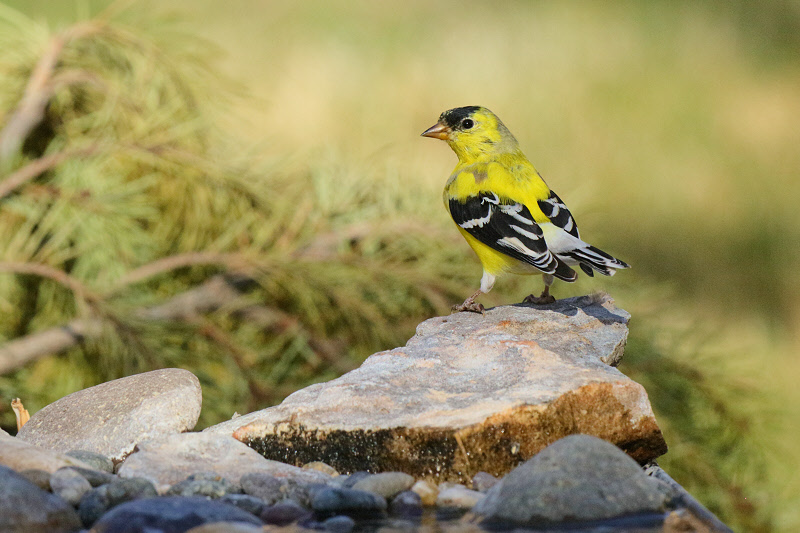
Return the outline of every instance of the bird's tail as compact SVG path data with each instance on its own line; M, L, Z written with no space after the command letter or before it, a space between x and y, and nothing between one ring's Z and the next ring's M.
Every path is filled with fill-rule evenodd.
M553 256L556 260L557 264L555 272L554 271L552 275L561 280L568 282L574 282L577 278L577 273L560 258L555 255Z
M582 270L589 276L593 276L593 270L607 276L613 276L618 269L630 268L628 264L614 257L591 245L586 246L558 254L561 258L569 258L577 262Z

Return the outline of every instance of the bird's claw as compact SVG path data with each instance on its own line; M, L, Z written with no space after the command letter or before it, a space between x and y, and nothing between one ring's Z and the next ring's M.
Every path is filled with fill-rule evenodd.
M555 298L550 294L538 296L532 294L524 298L523 303L530 304L541 305L545 305L555 303Z
M472 301L465 301L463 304L457 305L452 306L451 311L454 312L464 312L464 311L477 313L482 314L486 311L482 304Z

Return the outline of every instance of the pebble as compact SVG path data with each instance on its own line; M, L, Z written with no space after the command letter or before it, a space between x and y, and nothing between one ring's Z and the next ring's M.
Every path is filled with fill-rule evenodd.
M302 470L312 470L321 472L328 475L332 477L337 477L341 474L337 470L326 463L319 461L315 461L303 465Z
M351 487L356 490L362 490L374 493L388 499L393 497L401 492L409 489L414 483L414 478L407 474L400 472L387 472L370 475L358 481Z
M203 496L214 499L220 498L227 494L232 494L241 493L241 487L233 484L224 478L214 473L204 472L191 475L186 479L172 486L166 493L166 495L175 496Z
M176 496L165 498L153 498L141 499L120 504L100 518L91 529L92 533L107 533L129 531L168 531L172 532L185 531L200 525L221 522L234 522L261 526L262 522L256 517L236 507L201 497L186 497Z
M355 484L371 475L369 472L363 471L358 471L346 476L342 476L336 479L334 482L345 488L352 488Z
M356 524L352 518L344 515L340 515L329 518L322 522L323 529L334 533L350 533L354 528Z
M423 505L420 496L415 492L408 490L397 494L394 499L390 502L389 507L390 513L393 515L405 517L420 517L423 513Z
M310 507L311 493L316 486L323 486L318 484L310 484L302 482L289 478L280 478L264 473L257 472L242 476L240 481L244 493L258 498L262 500L267 504L271 505L286 499L291 499L306 507Z
M50 482L50 476L51 474L46 471L39 469L27 469L19 472L20 476L21 475L43 490L47 491L51 491Z
M96 470L112 474L114 473L114 463L106 456L98 453L86 450L72 450L66 452L65 455L75 458L85 463Z
M77 507L80 502L83 495L92 488L91 484L82 476L77 472L69 468L62 468L50 475L49 483L51 487L52 492L60 497L74 507Z
M293 500L286 500L265 508L260 515L261 520L266 523L279 526L283 526L305 519L311 518L311 512Z
M102 471L78 467L67 467L76 472L86 479L90 483L92 487L97 487L111 482L119 478L112 474Z
M435 504L439 507L462 509L468 510L475 506L478 502L485 498L485 494L467 488L461 485L457 485L440 491Z
M73 532L80 529L80 521L75 511L69 504L58 497L43 490L23 476L9 468L0 465L0 531L7 532L32 533L48 533Z
M218 500L221 502L233 505L256 516L260 516L261 512L265 509L266 505L261 499L245 494L225 494Z
M492 487L500 481L498 478L484 471L480 471L473 476L472 481L472 489L481 492L486 492Z
M65 466L77 466L89 468L85 463L67 455L39 447L14 437L3 438L0 448L0 464L18 471L33 469L43 470L49 474Z
M218 521L209 523L194 527L184 533L263 533L265 532L264 528L249 523L226 521Z
M141 478L129 478L119 479L86 492L81 499L78 512L84 525L89 527L109 510L123 503L138 499L156 497L157 493L152 483L148 480Z
M184 533L264 533L264 528L253 524L243 522L221 521L217 521L194 527Z
M423 506L435 506L437 499L439 490L437 486L428 481L420 480L413 485L410 490L420 496Z
M311 504L313 510L322 518L340 514L344 514L355 518L384 516L388 505L384 498L374 493L339 487L325 487L315 492Z

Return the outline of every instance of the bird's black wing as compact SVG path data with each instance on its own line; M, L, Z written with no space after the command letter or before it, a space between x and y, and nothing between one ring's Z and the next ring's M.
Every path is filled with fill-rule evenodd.
M561 260L550 252L540 227L534 220L529 210L525 205L505 199L501 199L496 193L484 192L477 195L462 199L450 198L449 203L450 213L456 224L482 243L499 252L531 265L544 273L553 275L565 281L574 281L578 275Z
M574 219L566 206L556 193L551 190L548 198L544 200L539 200L538 205L541 210L550 220L554 225L561 228L575 237L580 238L578 229Z

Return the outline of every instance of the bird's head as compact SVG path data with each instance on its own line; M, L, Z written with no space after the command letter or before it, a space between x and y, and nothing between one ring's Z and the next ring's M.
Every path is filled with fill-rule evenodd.
M511 133L494 113L487 109L479 106L467 106L448 110L441 114L437 123L421 134L425 136L445 140L450 146L462 162L470 162L483 157L518 151L518 143Z

